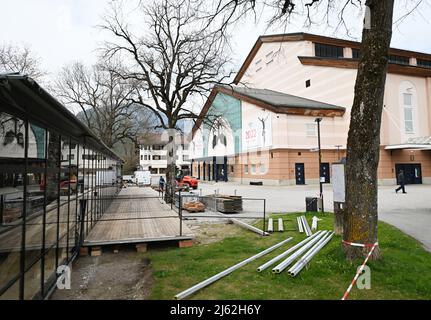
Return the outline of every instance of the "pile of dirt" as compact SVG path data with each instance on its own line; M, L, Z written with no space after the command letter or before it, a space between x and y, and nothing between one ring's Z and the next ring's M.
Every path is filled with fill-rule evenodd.
M121 252L117 254L104 252L102 256L96 257L80 257L72 268L71 285L71 290L56 290L51 299L54 300L144 300L148 298L151 292L154 282L151 268L149 265L149 260L138 256L135 252L132 251L128 252Z

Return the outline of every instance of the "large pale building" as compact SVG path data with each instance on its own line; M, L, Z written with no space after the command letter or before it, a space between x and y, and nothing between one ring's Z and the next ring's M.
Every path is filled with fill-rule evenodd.
M345 157L345 153L359 57L361 43L303 33L260 36L235 78L235 86L214 88L202 111L201 117L212 121L198 121L193 129L193 137L190 149L190 156L192 160L192 174L203 180L231 180L244 183L257 182L276 185L317 183L319 179L319 168L318 164L316 118L321 117L322 174L329 183L331 163L338 162ZM431 54L391 48L382 119L380 161L378 175L380 184L396 184L397 171L404 170L408 183L431 183Z
M146 135L140 138L139 145L139 165L141 170L146 170L150 171L152 175L157 176L166 174L168 164L166 147L169 135L160 133ZM179 136L176 142L176 157L175 159L177 168L182 170L186 174L188 174L190 170L190 165L188 145L183 140L183 136Z

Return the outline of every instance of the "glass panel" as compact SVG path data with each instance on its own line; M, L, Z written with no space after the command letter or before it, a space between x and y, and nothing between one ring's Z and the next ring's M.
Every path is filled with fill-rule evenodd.
M407 133L409 133L413 132L413 125L412 121L405 121L405 129Z
M29 148L28 153L29 157L28 162L27 187L27 208L26 231L26 249L25 258L26 267L33 263L35 260L40 259L40 255L43 244L43 219L45 198L44 195L45 168L45 160L46 130L31 124L29 126Z
M56 276L56 255L55 248L53 248L48 251L45 255L44 274L44 283L46 284L52 280L52 278Z
M41 265L40 261L30 268L30 270L29 270L25 273L24 290L24 299L29 300L31 300L41 289L40 284L41 286Z
M19 298L19 281L16 281L14 284L1 295L0 296L0 300L18 300Z
M24 121L16 117L10 115L6 113L0 113L0 146L1 144L0 153L0 158L24 158L25 134L25 126Z
M55 133L49 132L48 137L48 142L47 175L45 187L46 187L46 201L47 205L46 210L46 249L56 244L57 240L58 208L58 197L59 179L60 151L61 147L60 142L60 137Z
M404 100L404 105L411 106L412 104L412 94L405 94L407 93L403 94Z
M59 247L62 251L64 247L67 248L68 234L68 229L69 209L70 205L69 200L72 193L75 188L76 190L76 183L72 181L72 173L70 169L71 154L70 143L70 139L62 136L61 143L61 162L60 185L60 196L59 219Z
M0 299L19 299L19 279L14 281L20 273L20 255L22 240L22 230L23 202L24 196L23 192L24 176L24 151L25 127L23 121L6 113L0 113L0 291L7 290Z
M410 108L404 108L404 116L406 121L412 121L413 117L412 116L412 109Z

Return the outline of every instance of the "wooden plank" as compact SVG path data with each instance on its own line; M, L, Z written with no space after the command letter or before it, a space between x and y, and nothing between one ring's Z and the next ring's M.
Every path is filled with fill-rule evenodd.
M188 239L193 238L191 230L183 223L183 236L179 237L179 218L175 217L177 213L170 210L170 206L163 203L156 197L157 193L153 190L149 188L128 188L121 191L120 198L125 195L131 196L127 199L115 200L102 217L101 221L98 222L85 240L86 245L133 243L156 241L164 241ZM144 195L151 198L138 198ZM126 220L114 220L116 219L128 219ZM103 221L104 219L113 221ZM135 196L134 200L132 196Z

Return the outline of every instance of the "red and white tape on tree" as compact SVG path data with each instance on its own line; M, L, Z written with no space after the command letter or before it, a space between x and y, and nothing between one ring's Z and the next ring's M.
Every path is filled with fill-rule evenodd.
M369 247L371 248L364 261L360 268L358 270L350 285L343 296L341 300L346 300L350 292L357 281L358 278L362 272L365 266L375 249L378 245L378 242L377 242L373 244L363 244L348 242L343 240L343 243L346 244L357 247Z

